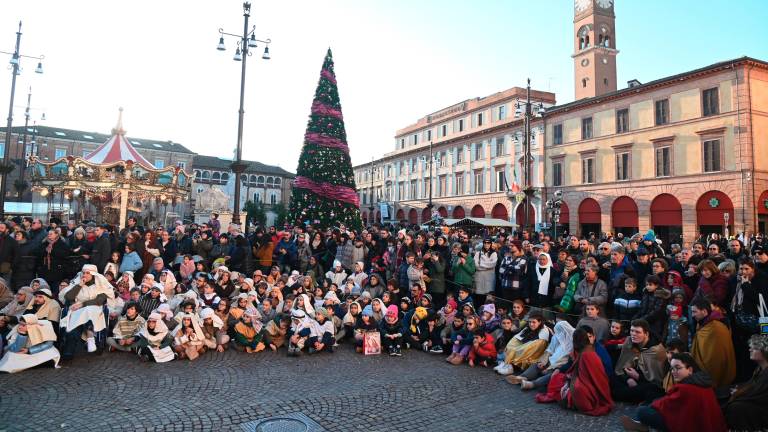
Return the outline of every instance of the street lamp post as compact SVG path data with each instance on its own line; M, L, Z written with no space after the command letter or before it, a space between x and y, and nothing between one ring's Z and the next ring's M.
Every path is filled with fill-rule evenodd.
M374 186L373 188L374 180L374 158L372 157L370 168L370 192L369 215L369 219L372 223L374 212L373 214L375 208L373 200L374 200Z
M432 187L433 181L432 177L433 155L433 144L431 140L429 143L428 178L429 180L428 197L428 201L427 208L430 214L431 219L431 215L433 206L432 195L433 197L433 185Z
M251 3L246 1L243 5L244 26L242 35L224 32L223 29L219 28L220 37L217 50L222 51L226 49L224 42L224 36L229 36L238 38L237 46L233 60L242 62L241 71L240 94L238 117L238 123L237 142L235 160L231 165L232 170L235 174L234 209L232 219L233 224L240 224L240 204L241 176L247 167L242 160L242 142L244 118L244 98L246 71L246 61L248 56L252 55L250 48L256 48L258 43L262 43L266 44L262 57L262 59L266 60L270 59L269 46L271 39L261 40L256 38L255 33L255 24L249 32L248 24L250 13Z
M9 173L10 159L10 149L15 91L16 83L16 78L20 73L20 64L21 58L29 58L38 60L38 64L35 70L36 73L43 73L42 60L44 56L33 57L20 54L20 47L22 22L20 20L18 30L16 33L16 42L14 52L10 52L0 51L3 54L10 54L12 57L10 61L12 72L12 78L9 107L3 153L3 163L2 174L0 174L0 219L5 215L4 209L7 190L7 177Z
M532 183L532 163L533 159L531 151L531 125L532 119L536 116L542 116L545 109L543 103L533 103L531 100L531 93L530 78L527 79L526 99L524 102L516 101L516 105L515 117L519 118L522 113L524 116L524 125L523 142L524 162L523 166L524 184L523 192L525 197L524 220L524 229L529 228L530 220L529 209L531 205L531 200L535 192Z
M546 208L551 220L553 232L553 240L557 240L557 226L559 222L560 218L561 211L561 207L563 203L562 196L562 191L556 190L554 193L554 198L547 200L546 204Z

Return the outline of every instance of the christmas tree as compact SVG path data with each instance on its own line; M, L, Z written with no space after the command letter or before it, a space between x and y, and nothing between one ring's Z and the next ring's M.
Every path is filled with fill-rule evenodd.
M323 228L343 224L349 228L359 229L362 225L359 210L359 199L356 189L334 69L332 54L329 47L324 61L315 94L299 160L290 203L289 213L291 222L307 225L311 224Z

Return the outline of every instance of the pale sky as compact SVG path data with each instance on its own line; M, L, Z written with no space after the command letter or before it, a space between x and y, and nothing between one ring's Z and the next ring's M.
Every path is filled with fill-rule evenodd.
M260 46L249 60L246 83L244 157L295 171L309 111L325 50L332 47L353 164L365 163L394 149L394 131L453 103L521 85L530 75L533 88L555 92L559 104L573 99L572 25L574 4L571 0L517 1L401 0L325 0L321 1L253 2L251 18L260 39L271 38L271 61L262 61ZM243 24L241 0L194 1L26 0L3 3L0 19L0 51L13 51L18 20L23 20L21 54L44 55L45 75L33 74L37 62L26 58L17 86L13 125L23 125L28 86L32 85L32 119L46 113L44 125L108 133L116 121L118 107L124 107L124 124L130 136L178 142L198 153L231 158L235 149L241 64L233 61L235 38L226 38L227 52L216 51L219 27L230 33L241 33ZM768 60L768 4L760 1L619 1L616 5L619 85L634 77L644 82L745 55ZM6 123L11 76L7 68L0 77L0 116Z

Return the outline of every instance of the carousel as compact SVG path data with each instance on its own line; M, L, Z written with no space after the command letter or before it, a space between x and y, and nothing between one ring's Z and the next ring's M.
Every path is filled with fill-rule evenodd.
M40 161L34 153L29 159L32 175L33 207L48 209L39 216L58 217L63 220L72 219L79 221L91 220L100 223L114 224L124 227L129 216L135 216L144 225L159 224L168 225L169 218L176 219L183 218L190 195L191 185L191 175L180 168L171 166L158 170L134 148L126 137L122 124L122 111L121 107L117 125L112 131L112 137L84 158L67 156L48 163Z

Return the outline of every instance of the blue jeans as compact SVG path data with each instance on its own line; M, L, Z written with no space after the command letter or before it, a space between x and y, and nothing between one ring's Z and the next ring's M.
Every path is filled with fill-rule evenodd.
M649 427L659 431L668 431L663 418L659 412L655 409L649 406L640 406L635 415L636 420L640 422Z

